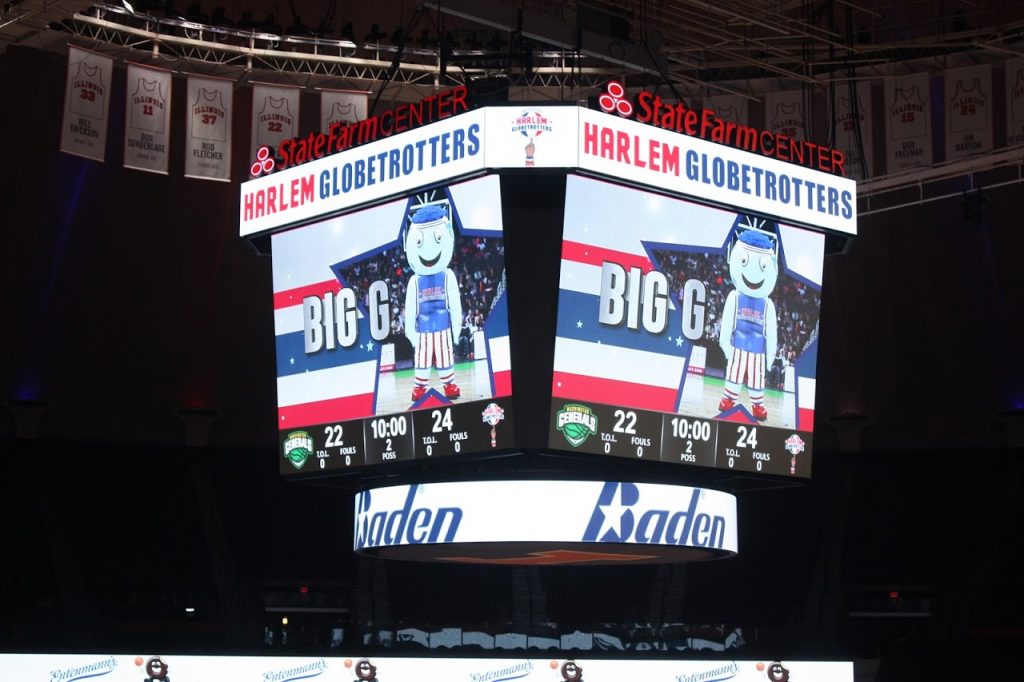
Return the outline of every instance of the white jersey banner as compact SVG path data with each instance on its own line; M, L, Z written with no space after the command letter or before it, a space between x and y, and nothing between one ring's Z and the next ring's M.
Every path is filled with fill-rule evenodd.
M296 87L256 84L253 88L251 147L249 161L255 160L257 152L263 145L276 150L282 141L298 136L300 89Z
M749 125L748 104L749 100L743 97L734 95L724 95L722 96L712 96L704 98L704 108L713 110L718 118L722 120L745 125Z
M769 92L765 94L765 128L775 134L783 134L798 140L805 140L807 119L804 104L803 92L799 90L791 91Z
M874 162L872 150L873 137L870 113L871 107L871 88L869 82L860 82L856 84L855 92L851 93L849 87L838 88L836 98L835 123L835 148L843 152L846 158L846 168L849 176L860 180L874 172Z
M109 97L114 60L108 57L70 46L69 53L60 149L64 152L104 162L109 112Z
M931 165L933 161L931 131L931 110L929 92L929 77L926 72L886 80L884 114L886 125L887 171L891 173Z
M125 127L124 167L164 174L168 173L168 160L172 77L169 71L128 64L127 73Z
M1006 107L1007 135L1007 146L1012 146L1024 144L1024 57L1006 60L1005 67Z
M189 76L188 80L186 126L185 177L223 181L231 181L231 171L233 82L229 80Z
M946 134L946 161L958 159L991 150L993 146L992 125L992 74L990 65L975 66L946 70L945 75Z
M320 132L328 133L333 125L342 125L359 121L366 119L368 115L368 94L364 92L329 90L325 89L320 92L321 99L320 118Z

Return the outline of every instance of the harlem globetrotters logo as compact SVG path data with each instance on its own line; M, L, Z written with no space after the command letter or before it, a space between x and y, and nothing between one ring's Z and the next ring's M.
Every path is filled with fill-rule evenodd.
M284 456L293 466L297 470L302 468L308 459L313 453L313 440L306 431L293 431L288 434L283 445Z
M491 448L496 447L496 427L498 423L504 419L504 410L494 402L488 404L482 413L482 421L492 427L490 430Z
M512 133L519 133L527 138L528 142L525 148L526 154L525 165L532 168L535 164L534 156L536 149L535 139L545 132L552 132L553 128L550 119L536 111L527 111L515 117L512 127Z
M567 404L556 414L556 429L562 433L568 443L574 447L578 447L591 436L597 434L597 417L588 406L577 404Z

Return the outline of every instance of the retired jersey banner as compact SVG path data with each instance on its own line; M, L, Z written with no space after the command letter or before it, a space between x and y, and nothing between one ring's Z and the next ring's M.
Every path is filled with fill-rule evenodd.
M325 133L330 131L333 125L343 125L366 119L368 114L368 94L364 92L329 90L321 90L321 119L320 131Z
M992 125L992 77L990 64L946 70L945 75L946 141L946 161L958 159L991 150L993 146Z
M886 127L887 171L891 173L932 164L931 111L929 96L929 77L926 72L889 79L885 83L885 100L884 113Z
M1005 67L1007 141L1007 146L1012 146L1024 144L1024 57L1007 60Z
M250 160L256 159L256 153L263 145L276 150L282 141L296 137L298 133L300 91L299 87L256 84L253 88L252 127Z
M783 134L798 140L806 139L807 112L805 110L802 90L771 92L765 94L765 128L774 134Z
M749 124L748 102L750 101L743 97L734 95L726 95L722 96L713 96L705 98L704 103L704 107L713 110L718 118L735 123L745 125Z
M229 80L189 76L187 94L185 177L223 181L230 181L232 130L233 82Z
M124 163L125 167L164 174L168 173L168 158L172 77L170 71L128 64L127 73Z
M109 117L109 99L113 62L111 58L71 46L69 52L60 150L64 152L100 161L105 161L106 134Z
M872 130L870 113L871 107L871 90L869 82L858 82L852 94L848 87L841 88L836 98L835 125L835 148L843 152L846 158L846 168L849 176L859 179L867 177L873 173Z

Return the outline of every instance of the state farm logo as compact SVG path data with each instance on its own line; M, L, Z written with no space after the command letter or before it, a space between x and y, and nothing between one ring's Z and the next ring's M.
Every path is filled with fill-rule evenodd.
M617 113L619 116L628 118L633 115L633 103L626 98L626 92L624 86L617 81L612 80L607 83L605 92L598 97L598 103L602 111L606 113Z
M269 147L265 146L261 146L257 152L257 160L251 165L250 172L253 177L258 177L263 174L269 174L274 170L275 164L274 160L271 156Z

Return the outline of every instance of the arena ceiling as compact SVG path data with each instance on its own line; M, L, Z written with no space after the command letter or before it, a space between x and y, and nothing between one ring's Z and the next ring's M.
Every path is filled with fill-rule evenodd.
M920 0L897 2L890 0L749 0L718 2L700 0L556 2L552 0L491 0L318 2L313 0L201 3L161 0L101 4L79 1L16 0L0 4L0 50L13 45L59 48L73 38L110 51L140 50L167 61L211 63L228 68L261 69L294 75L360 80L371 88L393 70L392 79L423 84L501 73L511 75L514 85L559 86L562 97L566 86L615 75L644 83L673 83L685 95L741 94L758 100L765 78L818 87L831 80L891 74L899 63L921 60L941 68L954 55L966 53L978 61L1024 53L1018 43L1024 33L1024 4L1010 1Z

